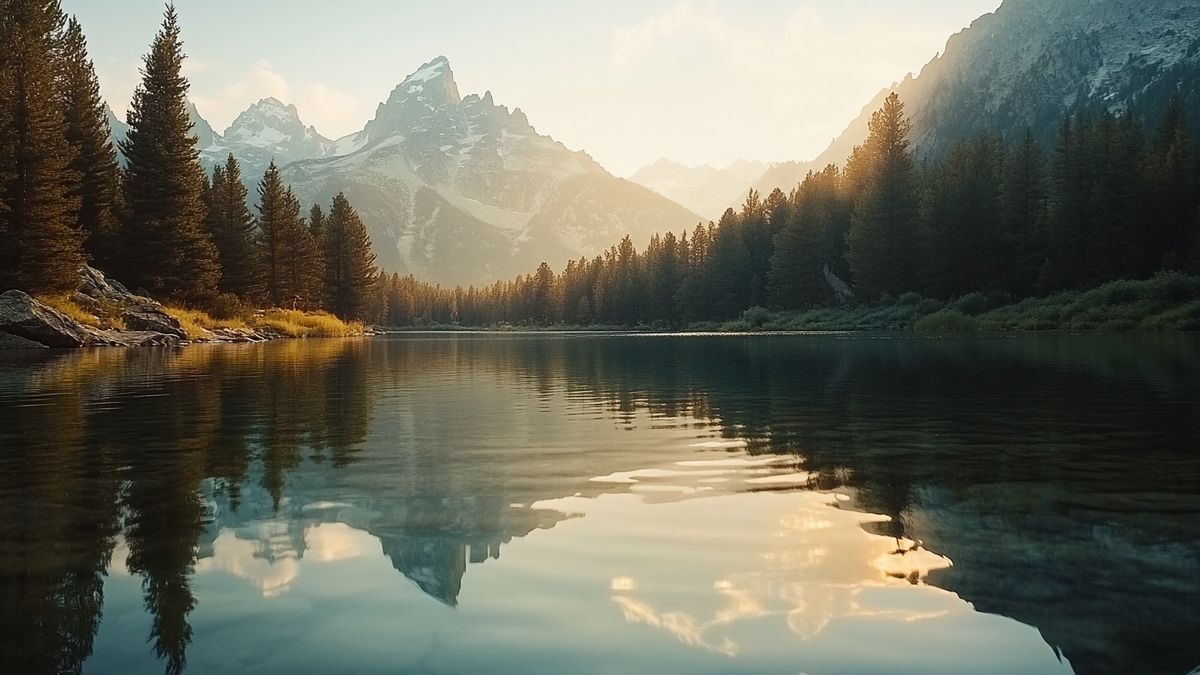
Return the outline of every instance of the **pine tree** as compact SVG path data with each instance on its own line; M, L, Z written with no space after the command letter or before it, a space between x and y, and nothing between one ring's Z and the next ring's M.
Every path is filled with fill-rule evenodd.
M1044 227L1045 193L1041 153L1032 131L1027 130L1016 147L1007 157L1001 189L1001 230L999 236L999 254L1004 268L1010 270L1005 290L1024 298L1034 292L1041 268L1046 258L1046 245Z
M247 204L247 190L243 182L240 165L231 153L223 166L214 167L208 201L207 230L217 250L222 272L220 287L221 292L234 294L243 299L250 299L258 285L256 277L257 265L255 253L255 224Z
M277 166L272 161L259 185L258 255L259 296L263 302L276 307L312 307L320 304L313 291L318 285L312 274L312 263L317 247L300 215L300 205L290 188L285 188Z
M0 237L5 242L0 257L0 283L35 292L61 292L73 289L78 281L78 272L84 261L81 237L73 226L79 206L78 193L79 176L71 167L74 156L66 135L66 122L60 105L57 71L64 19L57 0L10 0L2 6L3 36L0 40L0 152L0 176L5 180L0 189Z
M1143 159L1144 141L1141 128L1134 117L1127 115L1120 118L1104 112L1097 121L1091 135L1087 158L1091 165L1092 182L1087 195L1087 231L1084 241L1085 252L1083 286L1090 287L1109 280L1137 277L1150 246L1144 220L1146 213L1139 177Z
M313 280L313 286L309 291L309 296L313 298L315 305L323 307L325 302L325 293L324 286L326 273L325 252L327 236L326 217L322 208L319 204L313 204L310 209L307 223L310 236L314 244L314 254L309 262L310 270L310 276Z
M754 305L767 305L767 288L770 260L773 254L775 234L783 222L789 219L786 212L789 207L787 200L780 189L776 188L768 197L766 201L761 201L759 193L753 190L744 204L740 219L743 239L747 252L747 267L746 272L749 284L749 295L744 308Z
M864 149L865 159L862 194L858 198L851 228L848 235L848 257L853 271L854 281L865 297L877 296L884 293L899 294L917 287L917 259L919 210L917 177L908 139L912 124L904 112L904 106L897 93L891 93L880 110L875 112L869 124L870 132Z
M120 185L116 151L112 144L105 103L101 98L99 83L80 24L73 17L68 23L62 45L60 88L61 104L65 112L66 136L74 157L71 168L80 176L74 196L80 200L75 226L85 244L86 250L102 268L112 264L115 255L117 218Z
M719 319L732 318L750 306L753 290L753 276L751 272L751 255L746 240L746 231L741 216L730 209L725 214L718 225L712 244L711 257L708 264L710 268L708 305L711 310L708 318ZM743 211L756 218L757 194L751 194Z
M922 271L924 278L923 291L935 297L948 298L980 290L991 290L999 286L1001 277L1011 273L1011 269L1002 269L1002 261L997 260L1000 211L1000 176L1004 159L999 139L987 135L953 145L945 160L930 173L928 206L925 210L925 224Z
M1084 120L1068 118L1062 122L1050 163L1047 199L1048 217L1049 265L1044 265L1038 284L1041 292L1078 286L1084 274L1085 244L1084 238L1087 228L1087 203L1090 180L1086 151L1089 126ZM1053 271L1053 279L1046 276Z
M538 325L550 325L554 319L554 313L553 300L555 276L547 263L543 261L539 266L533 277L531 321Z
M328 309L339 317L347 320L362 319L367 299L372 289L376 275L375 256L364 224L344 194L340 193L334 198L326 223L327 230L325 251L326 271L325 289Z
M680 245L674 233L669 231L661 238L655 235L644 257L646 267L645 284L647 319L664 322L671 326L679 323L679 314L675 300L676 295L682 282L684 270L684 263L680 256L681 250Z
M1147 154L1144 180L1147 188L1149 209L1146 216L1150 229L1150 240L1143 272L1150 273L1164 267L1175 268L1182 264L1187 255L1192 217L1200 200L1196 187L1196 161L1188 127L1187 114L1177 94L1172 99L1164 113Z
M143 80L135 92L128 115L129 133L120 146L127 160L125 187L126 211L121 230L122 254L121 272L131 285L174 300L192 303L204 303L216 294L221 274L217 250L205 229L205 210L203 200L204 172L199 162L197 144L187 110L186 94L190 85L181 72L184 57L175 5L168 4L162 26L144 60Z
M825 277L825 270L840 278L848 278L848 268L845 258L844 245L851 218L851 204L845 191L843 175L836 166L830 165L819 173L810 173L793 195L789 221L783 225L777 235L769 273L769 287L773 305L785 309L794 309L825 305L836 299Z

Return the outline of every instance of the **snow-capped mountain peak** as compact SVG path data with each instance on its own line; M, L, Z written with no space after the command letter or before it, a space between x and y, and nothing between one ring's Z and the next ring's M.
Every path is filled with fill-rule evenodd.
M251 106L237 117L223 135L226 144L240 143L256 147L265 147L288 142L315 141L316 137L310 138L316 131L304 125L295 106L283 103L273 98L265 98Z
M461 99L449 61L445 56L440 56L422 66L403 80L392 93L388 103L401 99L413 97L426 100L433 104L446 103L456 105L460 103Z
M240 114L221 136L214 136L207 145L201 140L201 160L207 165L222 163L230 153L240 160L244 179L251 184L259 180L272 160L281 165L295 161L326 156L332 143L313 128L304 124L295 105L285 103L269 96L253 104Z
M295 163L285 169L285 177L305 201L323 201L342 190L352 199L371 231L380 263L386 268L414 272L427 279L448 283L487 281L529 269L542 260L557 261L594 255L625 234L633 234L642 244L652 230L691 227L700 217L645 189L612 176L584 152L572 150L534 128L523 111L496 104L491 92L461 96L448 59L440 56L416 69L397 85L362 131L333 142L325 159Z

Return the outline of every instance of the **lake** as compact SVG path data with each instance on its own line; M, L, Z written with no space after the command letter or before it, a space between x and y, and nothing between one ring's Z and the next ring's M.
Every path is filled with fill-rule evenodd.
M409 334L358 340L282 341L257 345L0 353L0 670L9 673L676 673L1186 673L1200 662L1200 337L1191 335L1018 335L931 339L850 335Z

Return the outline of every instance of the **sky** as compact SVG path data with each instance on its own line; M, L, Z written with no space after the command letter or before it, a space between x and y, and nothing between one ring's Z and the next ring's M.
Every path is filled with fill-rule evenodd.
M819 154L877 92L920 68L943 49L948 37L999 5L999 0L602 0L416 1L412 0L177 0L193 101L219 133L248 105L269 95L296 105L303 120L331 139L359 131L402 78L438 55L448 56L462 95L492 91L497 103L524 110L535 127L574 149L584 149L614 174L626 176L663 156L690 165L723 166L739 158L765 161L808 160ZM162 19L162 0L62 0L63 8L82 22L106 98L121 117L139 78L140 62Z

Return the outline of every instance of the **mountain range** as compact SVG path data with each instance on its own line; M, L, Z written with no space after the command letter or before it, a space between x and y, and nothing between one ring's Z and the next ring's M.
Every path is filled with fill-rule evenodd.
M938 159L954 141L986 129L1011 139L1030 130L1048 149L1063 118L1074 113L1133 112L1153 121L1172 95L1181 95L1186 109L1200 109L1200 0L1009 0L950 38L944 50L920 71L880 91L818 158L770 165L744 160L723 168L686 166L664 159L638 171L627 181L612 175L583 151L573 151L533 127L523 111L496 104L490 92L461 96L448 60L439 56L404 78L361 131L331 141L303 122L296 107L268 97L249 107L220 135L190 106L203 164L210 167L232 153L242 162L244 178L252 187L272 159L283 167L285 178L305 203L324 203L343 190L364 216L382 267L446 284L477 283L526 273L544 259L557 266L567 259L598 254L628 233L641 247L653 232L686 228L739 204L747 190L794 189L808 171L844 161L866 139L870 117L892 90L900 94L913 124L911 140L919 159ZM125 125L110 114L114 138L123 138Z
M202 164L209 169L232 153L242 163L244 180L253 187L273 159L282 169L284 178L304 204L327 203L339 192L345 192L366 223L381 267L443 284L485 283L527 272L544 260L560 265L569 259L595 256L628 234L642 247L654 232L690 228L703 218L641 185L613 176L583 151L574 151L534 129L523 111L496 104L490 92L461 97L448 59L439 56L403 79L361 131L330 141L302 122L296 107L268 97L249 107L220 135L190 106ZM115 136L123 135L124 124L110 120Z

